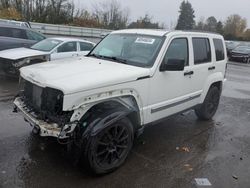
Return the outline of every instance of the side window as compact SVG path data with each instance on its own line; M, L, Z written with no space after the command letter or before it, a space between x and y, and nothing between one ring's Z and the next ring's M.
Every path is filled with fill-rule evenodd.
M178 39L173 39L169 47L168 48L164 58L164 63L166 63L167 65L168 60L172 59L179 60L184 60L185 62L185 66L188 66L189 63L188 58L188 40L185 38L176 38Z
M210 46L209 39L205 38L194 38L192 39L194 54L194 64L199 64L211 62L211 51Z
M11 29L12 36L13 38L17 38L26 39L27 38L25 34L25 31L21 29L17 29L11 28L10 31Z
M80 51L89 51L93 48L93 44L89 43L80 42L79 45L80 43Z
M58 47L57 51L58 53L67 52L72 52L77 51L77 43L75 42L68 42Z
M28 30L26 30L26 34L29 40L41 41L41 40L45 39L43 36L35 32Z
M17 38L26 39L26 37L24 31L21 29L11 28L4 27L0 28L0 36L9 37Z
M215 47L216 61L220 61L225 59L224 48L223 43L221 39L213 39L214 47Z
M0 36L8 37L12 37L11 34L10 29L9 28L1 27L0 28Z

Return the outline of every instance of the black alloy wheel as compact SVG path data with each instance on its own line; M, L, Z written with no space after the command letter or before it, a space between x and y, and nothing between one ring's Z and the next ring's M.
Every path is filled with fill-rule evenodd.
M101 174L108 173L113 171L123 164L129 153L132 147L133 143L134 134L133 133L133 127L129 119L123 118L117 122L105 128L95 136L96 137L91 138L89 148L87 152L87 160L88 164L92 171L96 174Z

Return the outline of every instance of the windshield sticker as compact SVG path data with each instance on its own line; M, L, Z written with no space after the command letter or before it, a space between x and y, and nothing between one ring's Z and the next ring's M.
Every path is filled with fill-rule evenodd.
M60 42L58 41L54 41L56 40L52 41L50 41L54 44L58 44Z
M153 44L155 41L155 39L150 38L146 38L138 37L135 42L136 43L150 44Z

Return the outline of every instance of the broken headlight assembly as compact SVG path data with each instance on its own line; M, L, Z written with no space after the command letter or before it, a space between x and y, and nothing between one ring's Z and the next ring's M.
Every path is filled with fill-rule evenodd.
M29 111L33 113L36 118L44 121L48 123L56 123L60 126L62 126L66 123L69 122L73 112L63 111L63 101L64 95L62 91L56 89L50 88L49 87L43 88L34 84L30 82L21 80L21 89L23 86L23 90L20 93L20 95L25 104L28 109L29 107Z

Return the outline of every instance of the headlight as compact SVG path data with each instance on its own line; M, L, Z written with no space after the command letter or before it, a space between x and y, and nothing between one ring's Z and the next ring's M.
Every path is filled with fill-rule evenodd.
M45 87L42 93L42 101L41 110L43 111L47 111L53 114L57 114L57 115L61 113L62 112L63 104L63 98L64 96L62 91L56 89L50 88L47 87L46 89Z

